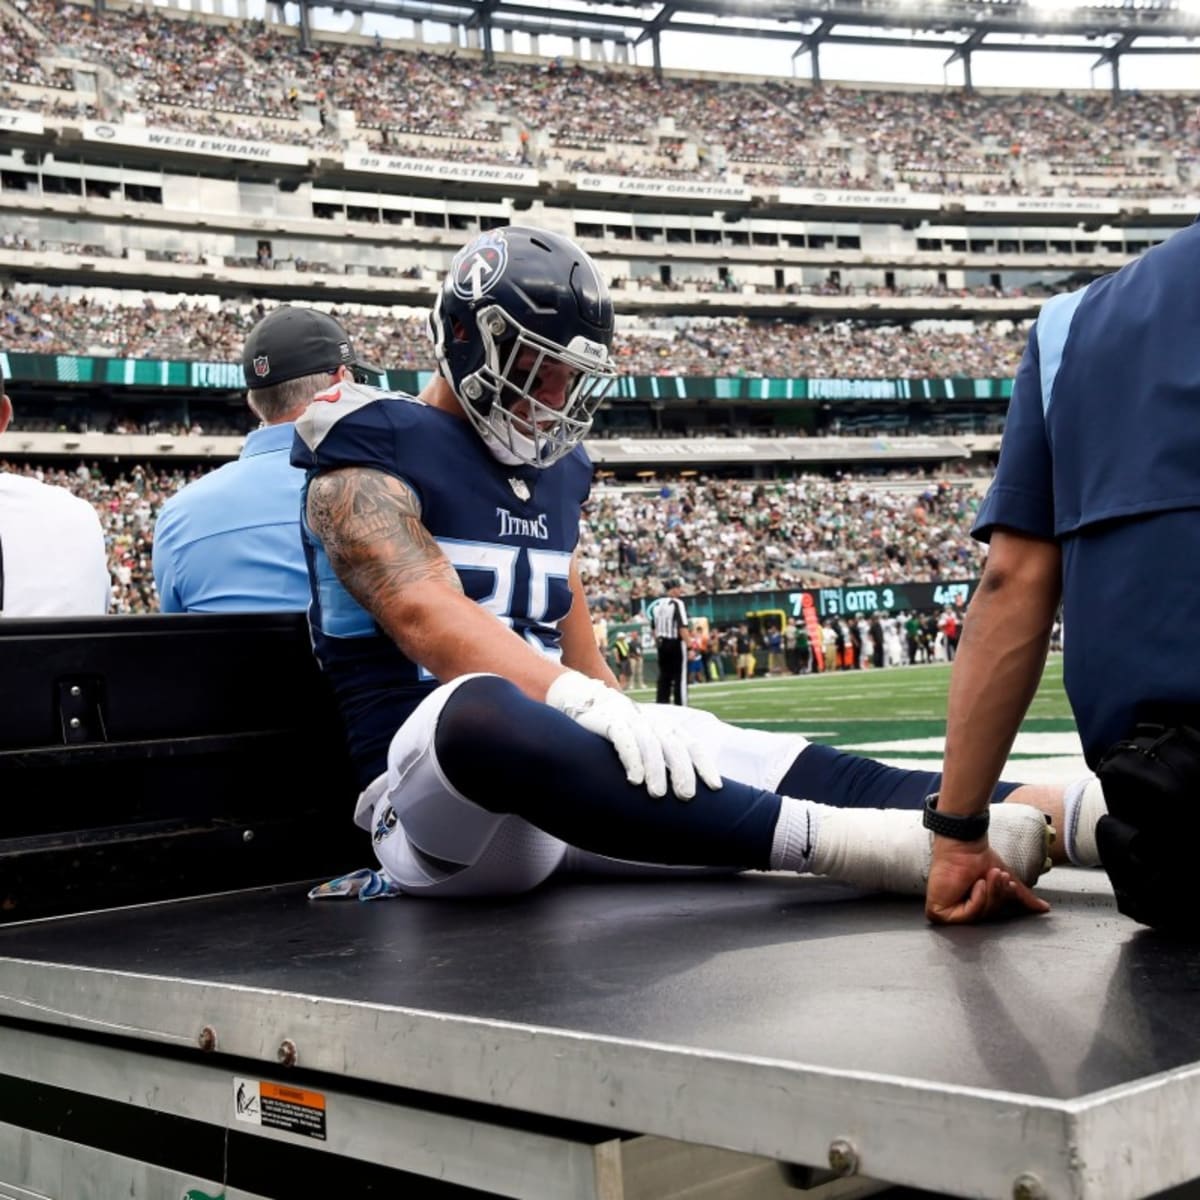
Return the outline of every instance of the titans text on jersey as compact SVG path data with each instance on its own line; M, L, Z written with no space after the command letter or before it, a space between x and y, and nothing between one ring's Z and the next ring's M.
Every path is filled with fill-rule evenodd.
M522 537L548 540L549 536L546 514L540 513L532 519L515 515L505 508L497 507L496 513L499 523L498 536L502 538Z
M559 624L570 608L569 571L578 536L580 510L590 491L591 464L580 446L551 468L501 466L468 422L408 396L394 395L345 381L316 400L297 424L291 463L307 472L302 508L306 505L308 485L317 474L350 466L378 470L402 480L418 498L423 523L457 571L466 594L545 655L561 656ZM320 543L302 519L302 529L313 589L309 617L315 652L338 696L360 782L364 786L385 768L387 746L395 732L438 681L419 664L408 659L340 583Z

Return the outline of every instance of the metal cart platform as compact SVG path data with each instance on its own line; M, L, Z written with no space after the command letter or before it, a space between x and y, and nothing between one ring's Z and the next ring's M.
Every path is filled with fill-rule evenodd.
M364 866L370 847L348 819L355 793L331 696L313 665L301 615L268 617L150 617L0 622L0 1190L2 1200L308 1200L333 1196L506 1197L564 1200L767 1200L785 1196L845 1200L890 1186L1021 1200L1127 1200L1200 1178L1200 954L1120 918L1102 873L1056 870L1045 883L1055 911L993 929L930 930L917 901L864 897L816 880L766 874L719 878L562 883L511 901L308 902L303 880Z
M0 1134L0 1165L29 1137L54 1137L52 1122L31 1131L20 1116L91 1097L113 1108L169 1115L211 1134L211 1161L192 1165L225 1195L317 1195L307 1190L242 1191L228 1168L230 1136L414 1175L501 1196L609 1198L667 1194L710 1178L711 1195L770 1195L762 1164L773 1166L771 1188L846 1195L856 1176L965 1196L1115 1200L1146 1196L1200 1176L1200 955L1119 918L1102 873L1058 870L1046 882L1053 913L991 929L929 930L915 902L865 897L816 881L769 875L698 881L570 883L502 903L307 902L303 887L278 887L0 928ZM186 1175L165 1149L157 1167L175 1184ZM776 1164L833 1170L848 1180ZM238 1111L256 1094L259 1113Z

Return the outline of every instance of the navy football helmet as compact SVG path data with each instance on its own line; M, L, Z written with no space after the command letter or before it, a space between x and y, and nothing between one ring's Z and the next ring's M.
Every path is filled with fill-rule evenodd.
M479 235L456 254L429 318L439 368L493 455L503 463L547 467L569 453L590 431L595 412L618 374L611 355L615 317L607 288L589 256L566 237L533 227L507 226Z

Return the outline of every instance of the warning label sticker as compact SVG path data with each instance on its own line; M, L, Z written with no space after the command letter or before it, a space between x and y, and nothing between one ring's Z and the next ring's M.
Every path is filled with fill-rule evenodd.
M240 1121L326 1141L326 1103L324 1095L316 1092L261 1081L235 1077L233 1083L235 1118Z

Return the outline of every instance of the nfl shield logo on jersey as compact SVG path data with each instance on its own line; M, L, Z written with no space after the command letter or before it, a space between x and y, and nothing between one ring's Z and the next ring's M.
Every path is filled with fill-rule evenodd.
M508 262L508 247L502 231L484 233L459 251L452 263L451 276L455 293L463 300L479 300L502 278Z
M512 477L508 481L511 488L517 498L523 501L528 501L531 496L531 492L527 483L523 480L516 477Z
M270 369L268 355L256 356L253 360L253 368L256 376L260 378L266 377L269 373Z

